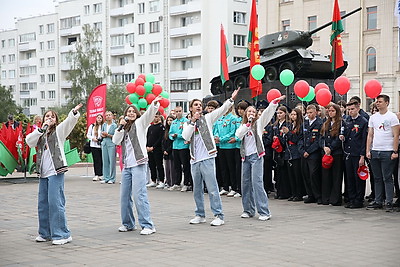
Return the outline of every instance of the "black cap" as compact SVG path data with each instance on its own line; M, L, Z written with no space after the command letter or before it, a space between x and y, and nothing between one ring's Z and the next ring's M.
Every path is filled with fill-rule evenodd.
M8 115L8 120L13 120L14 118L15 117L11 114Z
M257 100L256 107L257 110L262 109L266 109L268 107L269 103L265 100L259 100L258 102Z

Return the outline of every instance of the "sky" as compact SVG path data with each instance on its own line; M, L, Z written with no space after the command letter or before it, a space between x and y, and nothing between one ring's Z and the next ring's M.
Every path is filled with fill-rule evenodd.
M0 30L11 29L15 28L14 17L21 17L23 18L32 16L36 16L42 14L55 13L55 4L57 3L52 0L0 0Z

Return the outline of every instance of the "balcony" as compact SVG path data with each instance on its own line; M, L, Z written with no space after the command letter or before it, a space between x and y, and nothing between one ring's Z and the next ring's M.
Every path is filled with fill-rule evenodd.
M60 87L64 89L67 89L72 87L72 82L68 81L61 81L60 83Z
M125 66L123 65L119 66L111 66L110 68L112 73L124 73L125 69Z
M188 70L172 71L170 73L170 78L171 80L182 79L194 79L199 78L201 77L202 69L200 68L189 68Z
M82 28L79 24L79 26L75 26L67 29L60 29L60 36L63 37L73 35L78 35L82 32Z
M61 63L60 66L60 70L63 71L67 71L71 70L71 63L67 62L68 63Z
M171 29L170 32L170 36L173 37L177 37L186 36L190 35L201 34L201 24L199 23L193 23L195 24L191 24L185 27L180 27Z
M110 16L112 17L121 16L129 14L133 14L134 12L134 4L128 4L123 7L114 8L110 9Z
M20 98L29 98L30 96L30 91L28 90L24 91L26 90L22 91L21 89L20 94Z
M60 53L67 53L75 50L75 44L71 44L73 45L60 46Z
M117 35L124 34L124 27L113 27L115 28L110 28L110 33L111 37L113 35Z
M133 54L134 52L134 47L130 44L127 44L119 46L114 46L110 48L110 55L113 56L118 56L128 54ZM133 43L132 45L134 45Z
M201 46L199 45L197 46L190 46L186 48L181 49L177 49L171 50L170 57L173 59L190 57L201 56Z
M170 15L172 16L197 12L201 11L201 3L200 1L198 2L190 2L187 4L179 5L170 7Z
M19 52L23 52L32 50L36 50L35 42L26 42L24 43L19 43L18 47L19 51Z

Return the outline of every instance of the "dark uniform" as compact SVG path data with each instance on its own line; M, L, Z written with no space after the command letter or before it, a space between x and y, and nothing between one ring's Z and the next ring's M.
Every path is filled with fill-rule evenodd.
M366 142L368 130L368 122L363 116L359 115L354 119L349 117L346 123L344 133L345 138L344 145L346 174L346 178L349 201L349 204L345 207L352 208L359 208L363 207L366 183L365 180L361 180L358 176L357 172L359 165L359 161L361 156L365 156L366 152Z
M321 153L319 143L320 136L320 132L323 122L321 118L317 117L310 126L310 120L305 120L302 127L303 131L302 137L299 142L299 151L302 158L301 162L302 166L302 170L303 178L308 198L303 202L308 203L312 203L317 202L322 205L321 194ZM304 158L304 154L306 152L310 155L306 158Z
M284 132L280 129L284 126L288 127L290 123L284 122L281 123L277 122L273 127L273 136L276 136L279 140L283 148L283 151L279 153L276 151L274 151L274 160L277 166L274 173L274 177L277 194L276 192L277 199L287 199L292 196L291 191L290 184L284 160L286 146L285 148Z
M267 193L273 192L275 191L274 186L272 179L272 171L274 166L273 155L273 150L271 146L272 145L273 133L273 128L271 124L268 124L264 129L263 136L262 136L264 148L265 148L264 163L264 171L263 176L264 188Z

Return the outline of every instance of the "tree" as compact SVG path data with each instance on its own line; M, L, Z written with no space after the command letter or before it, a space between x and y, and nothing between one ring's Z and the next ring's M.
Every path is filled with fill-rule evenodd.
M102 54L100 48L97 46L101 32L96 28L91 28L89 24L85 24L82 28L83 32L83 36L82 40L76 43L75 51L69 53L69 59L72 65L71 69L67 75L67 80L72 82L72 95L67 104L68 109L71 109L80 103L85 103L87 97L94 88L100 84L101 84L105 77L112 74L109 69L110 68L102 66Z
M4 122L7 121L8 114L11 114L15 115L21 113L22 113L22 107L19 106L13 101L12 96L11 90L2 85L0 85L0 102L2 106L0 114L0 122Z
M113 84L107 87L107 110L111 111L119 116L124 114L123 113L127 105L125 103L125 98L128 93L126 92L124 84Z

